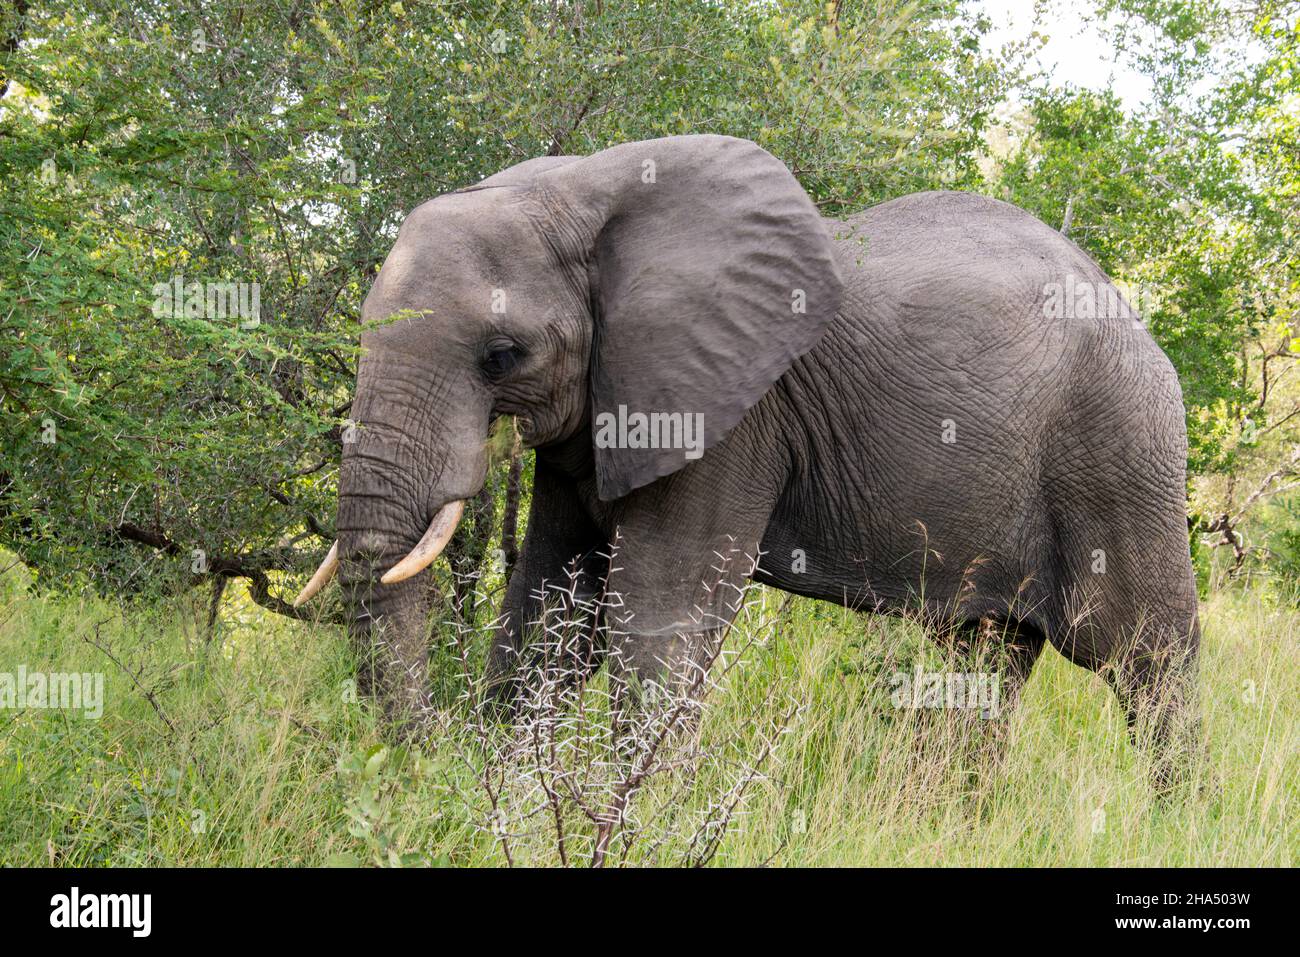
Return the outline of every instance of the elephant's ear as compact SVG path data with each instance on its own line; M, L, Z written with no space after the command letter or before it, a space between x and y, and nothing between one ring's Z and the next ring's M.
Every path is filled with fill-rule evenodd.
M828 231L812 202L784 164L751 142L722 136L682 136L621 145L539 175L540 197L559 223L559 247L585 243L595 323L590 379L595 465L600 498L611 500L675 471L726 435L794 361L818 341L839 307L841 286ZM694 433L689 448L620 447L639 443L635 435L617 435L620 409L634 431L634 413L680 413L702 427L702 446Z

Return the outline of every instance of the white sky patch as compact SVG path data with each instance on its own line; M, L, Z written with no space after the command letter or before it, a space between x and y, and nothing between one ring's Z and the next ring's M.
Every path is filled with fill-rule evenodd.
M1032 61L1049 76L1054 86L1070 85L1097 91L1112 90L1129 111L1151 102L1153 87L1148 78L1116 60L1115 52L1096 25L1085 22L1085 16L1094 9L1090 0L1079 0L1074 4L1058 1L1040 4L1045 8L1039 13L1035 12L1036 0L973 0L974 5L982 8L994 25L983 41L985 50L994 51L1006 43L1024 39L1035 29L1049 40Z

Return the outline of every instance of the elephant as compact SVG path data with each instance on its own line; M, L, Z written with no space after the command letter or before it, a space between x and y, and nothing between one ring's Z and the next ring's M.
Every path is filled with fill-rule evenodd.
M955 190L909 194L840 220L824 218L786 165L749 140L694 134L617 145L589 155L537 157L416 207L407 217L365 300L353 416L360 428L341 456L336 543L298 603L338 573L352 636L375 655L367 687L399 724L426 707L428 569L487 476L485 440L496 417L515 416L524 445L535 450L535 478L525 540L506 589L487 667L487 680L508 689L530 623L538 621L545 584L575 573L618 595L621 612L605 623L609 668L645 681L671 674L729 626L745 579L867 612L920 615L937 637L998 645L1003 700L1012 702L1045 645L1109 680L1134 727L1151 727L1159 755L1190 722L1200 627L1186 516L1186 419L1176 370L1100 268L1070 240L1015 205ZM1102 300L1084 309L1084 288ZM752 557L719 564L720 553Z

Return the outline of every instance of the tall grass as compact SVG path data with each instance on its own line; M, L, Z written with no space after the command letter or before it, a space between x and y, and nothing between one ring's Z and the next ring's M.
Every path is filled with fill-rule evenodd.
M910 623L862 616L808 600L783 608L775 592L741 616L742 635L773 625L714 693L697 730L706 753L755 750L770 736L772 702L799 702L775 753L752 782L713 859L725 865L1295 865L1300 772L1300 609L1265 592L1219 591L1202 608L1204 632L1200 701L1205 724L1205 758L1193 769L1194 791L1179 802L1160 803L1151 796L1143 756L1129 745L1122 711L1100 679L1047 650L1008 724L999 761L963 746L950 721L890 704L888 676L937 654ZM0 864L137 865L504 864L502 844L476 791L472 741L453 730L470 723L451 689L438 702L443 730L413 750L384 746L370 704L355 699L349 650L341 631L266 615L236 594L227 600L216 640L205 643L203 603L126 610L94 598L46 598L28 594L22 567L0 576L0 670L104 672L106 705L99 721L61 710L0 710ZM726 767L705 763L692 774L675 805L683 815L706 808L733 782ZM541 822L513 842L515 864L558 864L555 842ZM433 654L440 687L455 689L459 661L442 645ZM650 815L677 814L655 798L683 784L650 784L638 798ZM666 859L633 847L631 864Z

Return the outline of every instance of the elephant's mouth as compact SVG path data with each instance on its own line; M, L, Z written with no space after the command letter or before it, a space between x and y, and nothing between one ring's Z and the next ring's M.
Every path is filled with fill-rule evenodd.
M444 505L436 512L424 534L412 550L380 577L381 584L390 585L405 581L427 568L445 548L455 531L463 514L465 500L455 500ZM337 575L339 567L338 542L336 541L309 582L294 600L293 607L299 607L311 599Z

